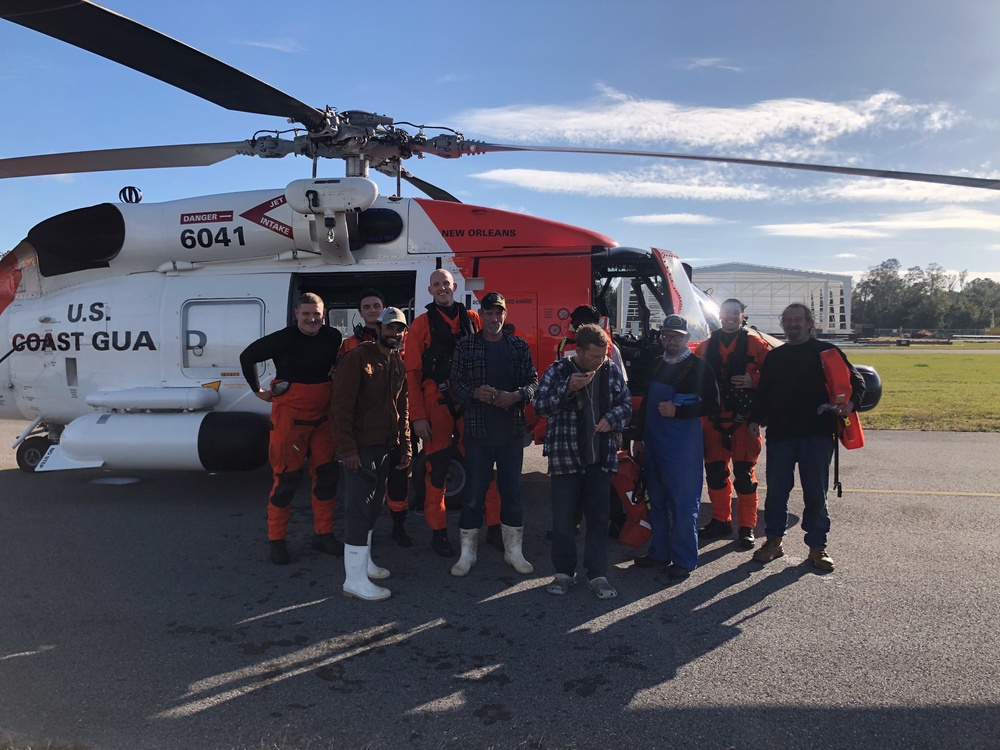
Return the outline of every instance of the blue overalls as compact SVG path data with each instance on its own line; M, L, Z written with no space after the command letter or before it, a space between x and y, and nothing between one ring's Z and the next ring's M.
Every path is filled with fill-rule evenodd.
M653 380L647 395L647 416L644 435L644 475L650 502L652 538L648 554L654 559L671 562L680 568L690 571L696 569L698 556L697 526L703 482L703 453L701 420L697 418L686 419L666 418L659 414L657 404L664 401L672 401L679 406L698 403L698 394L678 394L674 386Z

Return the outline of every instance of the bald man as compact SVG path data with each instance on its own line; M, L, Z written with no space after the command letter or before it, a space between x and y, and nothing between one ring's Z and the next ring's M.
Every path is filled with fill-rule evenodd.
M453 557L456 550L448 538L445 500L445 481L450 463L456 452L460 450L463 425L460 406L450 393L449 383L452 355L459 340L482 329L479 315L455 300L455 283L453 275L445 269L438 269L431 274L428 289L433 301L425 307L427 311L414 320L408 333L404 355L409 395L409 407L412 431L422 442L427 462L424 503L425 518L432 531L432 549L441 556ZM502 548L499 506L499 498L494 484L491 488L486 504L488 539Z

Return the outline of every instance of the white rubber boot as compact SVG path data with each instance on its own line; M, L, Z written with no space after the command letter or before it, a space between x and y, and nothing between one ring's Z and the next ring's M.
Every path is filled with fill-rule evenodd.
M533 566L524 557L522 552L523 536L523 527L514 527L502 525L502 536L505 550L504 557L504 561L511 566L518 572L522 574L529 574L533 572Z
M387 589L378 586L371 582L367 574L367 568L369 560L369 546L345 545L344 563L345 571L345 582L343 586L343 595L371 601L385 600L391 596L391 592Z
M367 574L368 578L374 580L383 580L390 578L390 571L377 565L372 561L371 556L372 537L373 533L370 529L368 536L368 545Z
M451 568L451 575L458 577L463 577L467 575L475 564L477 560L477 554L479 529L460 529L460 537L461 553L460 558L456 564Z

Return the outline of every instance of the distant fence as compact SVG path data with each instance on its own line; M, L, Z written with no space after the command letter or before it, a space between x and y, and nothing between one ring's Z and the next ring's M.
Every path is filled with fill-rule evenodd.
M934 337L948 338L986 335L991 332L987 329L937 329L903 328L889 329L878 328L874 329L859 329L859 334L863 336L886 337L911 337L915 338L924 337L930 334Z

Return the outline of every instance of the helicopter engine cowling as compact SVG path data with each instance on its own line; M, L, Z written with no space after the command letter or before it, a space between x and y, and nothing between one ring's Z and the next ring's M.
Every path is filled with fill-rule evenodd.
M375 183L363 178L345 178L338 180L302 180L291 183L286 190L257 190L146 204L101 204L64 213L44 220L30 230L27 240L39 257L39 269L48 286L65 284L54 280L76 272L110 268L114 272L188 270L199 265L271 259L299 251L307 257L321 255L328 263L347 264L356 262L350 257L346 215L355 215L371 207L379 195Z
M266 463L270 423L266 416L247 412L210 412L206 413L154 414L93 413L75 419L63 430L58 444L49 449L35 471L50 471L74 468L97 468L136 470L245 471L256 469Z

